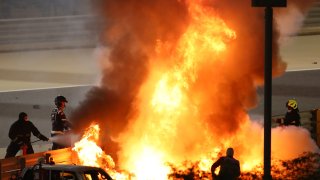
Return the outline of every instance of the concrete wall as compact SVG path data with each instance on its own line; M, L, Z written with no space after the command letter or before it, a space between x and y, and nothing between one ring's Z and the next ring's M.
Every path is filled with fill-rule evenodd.
M61 49L53 50L31 51L24 51L0 53L0 92L6 91L19 90L62 87L84 85L90 85L98 83L99 71L98 63L95 53L95 49L89 48L87 49Z

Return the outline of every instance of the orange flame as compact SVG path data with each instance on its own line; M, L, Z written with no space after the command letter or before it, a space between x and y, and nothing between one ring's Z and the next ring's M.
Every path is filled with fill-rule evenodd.
M159 38L154 41L154 52L150 52L151 57L154 61L150 62L150 73L145 82L142 86L134 104L139 111L137 115L131 119L128 127L117 139L121 147L119 154L119 167L133 174L136 179L149 179L160 180L167 179L172 170L169 162L182 169L186 168L185 161L198 161L198 167L201 171L210 172L211 165L219 156L223 155L226 148L232 146L235 150L235 157L240 160L242 173L254 170L262 172L261 166L263 161L263 129L261 124L250 121L249 117L246 112L245 105L239 104L234 105L232 100L236 99L237 104L247 97L233 96L234 88L232 83L224 81L224 74L219 74L225 66L225 57L234 52L229 50L237 37L236 32L227 25L217 14L213 9L201 5L200 1L187 1L191 18L189 25L176 43L164 41ZM105 154L97 144L99 131L98 125L91 125L81 140L75 144L74 150L78 152L82 164L104 167L108 170L114 170L115 165L111 157ZM230 118L224 116L220 119L220 111L233 111L235 108L234 117ZM112 171L115 179L128 179L129 175ZM220 129L229 132L222 135L218 134ZM212 124L219 125L219 129L212 128ZM248 82L251 89L254 82ZM221 87L225 88L228 93L224 93ZM107 159L104 163L99 159ZM207 77L213 74L217 77ZM220 71L211 71L215 68ZM231 74L235 76L242 73Z
M196 3L191 3L189 11L193 18L189 27L182 36L173 54L170 48L171 46L169 42L163 42L158 38L155 49L156 53L155 59L168 58L175 64L152 64L149 79L141 89L139 97L139 105L140 113L138 118L133 120L133 124L128 131L122 134L122 138L120 138L124 148L120 154L120 160L121 166L125 169L129 169L140 179L167 179L168 172L170 172L166 163L171 161L175 164L183 163L186 159L191 160L201 159L200 165L203 170L209 171L212 163L212 157L203 157L203 153L214 151L213 140L210 132L205 122L198 121L201 117L200 107L203 100L190 97L191 89L194 84L198 79L198 73L202 68L219 60L218 56L226 51L228 43L232 42L236 37L236 33L231 29L212 11L204 8L200 5Z
M88 166L100 167L104 168L108 171L114 169L115 165L114 161L113 160L109 155L105 154L101 148L97 144L98 139L99 141L99 134L100 128L98 124L91 124L85 132L81 140L80 141L75 143L73 148L71 149L77 152L78 158L80 162L80 164Z

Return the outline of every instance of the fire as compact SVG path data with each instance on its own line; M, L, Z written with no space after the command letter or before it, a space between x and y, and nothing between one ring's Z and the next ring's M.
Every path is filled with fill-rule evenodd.
M161 156L161 152L156 152L158 151L146 147L141 154L144 155L136 158L140 160L135 162L137 163L133 165L133 167L132 171L135 172L137 179L148 179L157 177L157 179L166 179L167 175L170 171L169 167L165 166L163 160Z
M168 42L164 42L160 39L156 40L155 55L155 59L169 59L175 63L163 64L152 64L149 79L141 89L139 96L140 110L140 114L128 131L122 135L124 147L122 153L121 166L126 169L130 169L140 179L167 179L169 171L166 163L182 164L187 159L191 160L202 159L199 165L202 170L210 171L210 167L212 163L212 157L203 157L202 154L207 152L214 151L215 147L213 143L205 143L208 142L214 142L206 123L203 121L196 121L201 118L203 102L201 98L194 98L189 94L196 94L192 89L198 80L199 72L208 65L211 65L220 60L219 55L227 52L227 45L236 39L236 33L226 25L224 21L220 18L210 9L205 8L195 2L190 2L189 9L192 19L189 26L181 37L174 50L169 48L173 46Z
M80 162L79 163L83 165L89 166L100 167L104 168L108 171L114 169L115 165L115 164L112 158L108 155L104 153L100 146L97 145L97 141L99 140L99 134L100 128L98 124L92 124L85 132L81 140L75 143L73 148L72 149L72 150L77 152L78 158Z
M122 58L127 58L134 61L136 57L131 57L135 52L146 51L141 57L147 56L151 60L147 63L149 74L130 103L133 107L125 117L128 122L116 139L121 148L117 153L119 161L116 167L129 173L116 172L114 163L111 157L105 154L97 144L99 135L99 125L91 125L79 142L75 144L74 150L78 152L81 163L89 165L104 167L108 172L112 171L113 177L117 179L145 179L161 180L173 178L188 168L197 173L197 179L210 179L210 168L213 162L223 155L228 147L233 147L235 151L235 156L240 162L241 172L262 172L263 154L263 128L260 123L251 121L246 110L255 103L256 89L256 84L262 79L260 70L263 69L258 55L261 49L256 46L256 39L241 37L247 29L238 33L220 17L218 12L211 6L207 6L204 1L196 0L177 1L185 3L187 7L188 23L180 36L173 38L173 41L160 35L152 39L152 47L146 47L140 44L144 40L139 33L141 28L133 27L133 33L120 31L122 22L111 28L111 43L121 49L111 49L107 69L111 71L105 74L118 75L116 71L123 68ZM126 72L121 71L120 79L125 81L118 84L113 81L118 76L105 77L112 90L125 87L137 77L124 78ZM257 53L245 52L242 58L236 53L243 52L242 42L244 39L248 41L251 49L257 49ZM124 34L138 41L128 45L114 42ZM151 13L150 20L156 19L149 9L138 13ZM298 150L289 157L296 157L302 151ZM280 138L273 130L273 141ZM254 63L250 62L240 62L247 59L254 59ZM120 1L113 1L108 5L113 5L117 2L123 5ZM282 144L288 144L292 141L282 140ZM120 20L122 20L117 11L114 15ZM131 89L126 89L120 93L127 92L131 94ZM303 149L317 151L316 147ZM123 29L131 28L126 22ZM139 22L146 14L137 17ZM153 3L147 3L146 7L152 7ZM113 61L120 63L112 66ZM303 131L304 137L309 136ZM121 54L129 48L128 52ZM107 118L107 122L113 122ZM152 25L160 22L156 21ZM302 131L298 127L297 131ZM272 153L278 155L282 153ZM158 27L154 27L156 31Z
M175 147L175 140L179 135L177 131L183 120L189 116L196 119L199 118L198 102L191 102L189 96L190 92L190 88L197 79L197 73L201 67L211 62L219 59L214 57L226 51L227 44L236 38L236 33L225 24L223 20L216 16L214 12L204 8L200 5L192 2L189 10L193 17L192 22L186 32L182 35L175 53L170 55L170 58L177 63L169 70L159 76L156 72L154 76L150 76L150 80L142 90L141 94L146 94L145 111L141 111L141 118L136 122L134 131L140 131L139 127L144 126L143 134L132 132L137 136L128 137L125 154L130 159L125 161L124 168L131 171L139 179L166 179L171 170L167 163L173 161L180 164L184 159L174 157L173 151L179 148L180 153L188 149L185 144L183 147ZM75 144L74 150L77 151L82 163L88 165L99 166L98 159L104 156L103 151L95 143L99 129L96 125L90 127L84 135L81 141ZM162 54L167 54L166 49L167 42L162 42L158 39L155 47L158 58L165 58ZM207 157L202 157L200 165L200 169L208 171L213 160ZM207 128L200 122L198 123L190 123L199 130L203 128L202 137L209 136ZM194 138L187 146L193 146ZM199 145L196 150L203 149ZM212 147L212 151L216 152L216 148ZM190 131L190 135L195 133Z

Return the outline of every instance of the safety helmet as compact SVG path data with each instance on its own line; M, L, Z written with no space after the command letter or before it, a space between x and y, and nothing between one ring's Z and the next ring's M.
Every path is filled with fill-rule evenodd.
M292 99L289 99L286 104L287 107L292 107L290 108L297 109L298 108L298 104L296 100Z
M56 97L54 101L56 106L60 106L61 104L61 102L65 102L68 103L67 99L63 96L60 95Z

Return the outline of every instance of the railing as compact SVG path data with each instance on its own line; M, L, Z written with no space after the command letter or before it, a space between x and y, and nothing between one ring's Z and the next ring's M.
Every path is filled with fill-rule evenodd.
M0 19L13 18L22 18L39 17L60 16L73 15L86 14L92 12L92 4L91 0L35 0L1 0L0 7Z
M35 16L16 16L18 17L8 14L9 18L0 18L0 52L31 50L52 49L89 47L93 48L98 44L101 29L97 26L103 26L103 23L101 22L88 11L82 9L81 13L62 13L58 14L52 13L48 16L41 15ZM315 35L320 34L320 3L316 2L309 12L301 29L297 35ZM18 3L23 4L27 2L15 0L14 4L8 0L3 4L0 3L0 14L4 12L7 8L3 7L6 3L12 6L12 8L17 7L25 8ZM44 6L45 4L58 3L51 0L46 0L46 2L41 2L43 5L35 7L46 12L49 10ZM82 0L80 4L74 0L71 2L80 7L89 2L88 0ZM32 7L37 3L32 4L28 4ZM71 11L71 9L67 9L66 12Z
M54 49L88 47L95 47L99 36L97 19L91 15L80 15L76 16L65 16L51 17L31 18L9 19L0 19L0 52L28 50Z
M320 2L315 2L314 6L311 8L306 18L302 27L302 28L298 34L299 35L319 35L320 33Z

